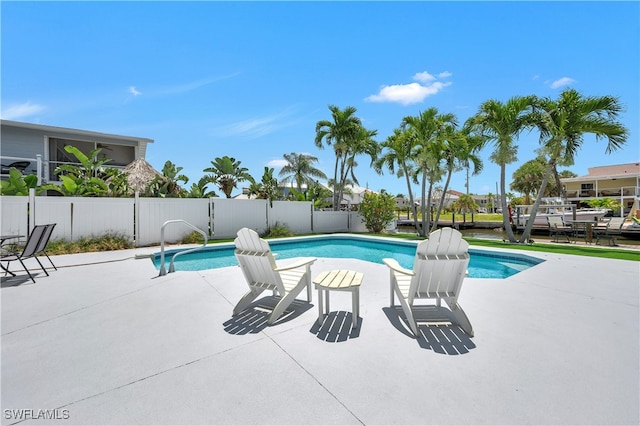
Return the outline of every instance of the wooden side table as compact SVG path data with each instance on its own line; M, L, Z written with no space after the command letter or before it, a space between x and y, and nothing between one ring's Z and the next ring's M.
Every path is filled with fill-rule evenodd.
M329 296L329 291L350 291L352 294L353 328L358 327L359 307L359 289L363 279L363 273L347 270L334 270L323 272L312 280L318 292L318 305L319 309L318 324L321 324L324 318L324 315L329 313L329 307L330 303ZM326 297L326 307L323 314L323 292Z

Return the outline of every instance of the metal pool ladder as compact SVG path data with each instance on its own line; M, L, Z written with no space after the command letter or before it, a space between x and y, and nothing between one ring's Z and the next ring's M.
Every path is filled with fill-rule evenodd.
M160 263L161 261L159 276L163 276L169 273L175 272L174 262L175 258L181 255L194 252L203 248L207 245L208 238L205 232L195 226L184 220L178 219L173 220L169 220L164 223L161 228L161 246ZM164 237L165 227L170 224L179 222L183 223L194 230L200 233L203 237L204 241L202 246L178 252L173 255L171 259L168 272L167 272L165 268Z

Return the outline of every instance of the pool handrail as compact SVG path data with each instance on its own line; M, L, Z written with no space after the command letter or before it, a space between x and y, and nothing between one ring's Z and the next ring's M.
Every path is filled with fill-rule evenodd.
M206 233L197 227L186 221L181 219L175 219L164 222L161 228L161 242L160 269L159 276L163 276L169 273L175 272L174 261L177 256L193 252L201 249L206 247L208 241L208 237ZM194 248L181 251L174 254L171 259L168 272L166 271L165 266L164 243L164 235L165 227L172 223L183 223L194 230L200 233L203 237L204 242L202 246Z

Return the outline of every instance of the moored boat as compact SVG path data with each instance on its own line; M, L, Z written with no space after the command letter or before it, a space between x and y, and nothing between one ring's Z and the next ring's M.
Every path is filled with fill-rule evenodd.
M612 214L611 210L600 208L576 208L576 204L564 203L562 199L558 197L547 197L543 198L535 217L534 227L548 227L547 217L552 216L561 216L565 222L573 220L591 220L595 222L599 222L606 216ZM533 205L518 205L513 215L513 223L520 228L525 227L532 211Z

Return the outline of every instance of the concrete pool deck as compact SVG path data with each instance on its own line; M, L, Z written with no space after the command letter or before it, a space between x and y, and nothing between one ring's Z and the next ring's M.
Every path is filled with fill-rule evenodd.
M317 292L312 302L297 301L290 315L273 326L266 326L266 312L258 306L232 318L231 309L248 288L237 266L197 272L177 272L160 277L149 259L134 257L158 251L156 247L132 250L51 257L60 270L37 274L35 285L23 273L16 278L2 277L1 302L1 386L2 424L636 424L640 423L640 380L639 327L640 262L533 252L524 253L546 261L504 280L466 278L459 302L474 327L475 337L471 338L452 325L422 325L419 339L409 337L398 310L389 308L389 275L386 266L350 259L319 259L312 267L312 276L329 269L352 269L365 273L360 293L360 328L350 331L351 294L332 293L332 313L320 328L317 324ZM267 305L272 301L268 295L261 301Z

